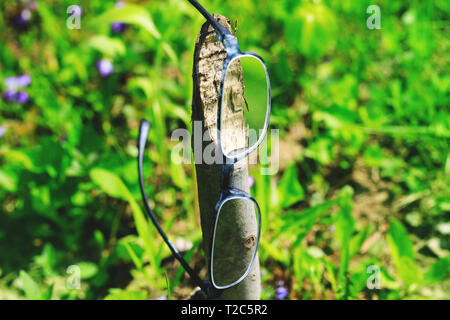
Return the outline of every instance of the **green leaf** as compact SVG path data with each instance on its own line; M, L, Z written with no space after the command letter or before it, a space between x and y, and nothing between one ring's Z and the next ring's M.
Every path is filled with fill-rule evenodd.
M90 176L93 181L107 194L111 197L120 199L127 200L126 193L126 187L120 178L115 174L108 170L100 168L95 168L90 171Z
M309 145L305 150L305 156L316 160L320 163L324 165L330 164L333 159L333 145L334 143L332 139L321 137L316 140Z
M363 156L364 161L367 166L374 167L381 167L381 166L387 157L381 148L377 145L369 145L365 150Z
M51 284L42 294L41 296L43 300L51 300L53 294L54 284Z
M39 286L28 273L22 270L21 270L19 275L19 279L22 281L23 289L25 293L26 298L32 300L38 300L42 298L41 290Z
M120 239L117 244L115 249L118 257L120 259L133 262L139 270L141 269L143 262L143 258L145 253L145 249L141 246L141 239L135 235L129 235Z
M143 264L140 258L138 258L138 257L128 242L124 242L123 245L127 251L129 256L135 265L138 270L141 270Z
M405 219L410 225L414 227L418 227L422 222L422 214L416 211L415 211L408 213L405 217Z
M387 235L393 246L392 248L396 256L401 257L406 257L414 259L414 252L411 240L409 238L407 231L403 225L397 220L393 220L390 225L389 230Z
M81 262L77 263L77 265L80 269L80 275L81 279L89 279L95 276L98 272L98 268L96 264L91 262Z
M450 255L443 258L438 259L430 268L426 273L425 272L424 279L425 283L432 283L440 281L450 276Z
M17 176L12 174L11 173L6 171L0 170L0 187L10 192L15 192L17 189Z
M399 221L395 220L391 222L387 236L387 241L394 263L398 275L408 290L411 285L419 282L421 279L421 273L419 268L414 264L414 252L412 244L407 232L403 225Z
M152 34L155 38L160 39L161 35L154 24L152 19L145 7L138 5L127 3L127 5L119 8L115 7L110 9L92 22L93 25L100 24L110 24L114 22L119 22L136 25L141 27L145 30Z
M334 106L318 111L314 112L313 119L318 122L320 121L324 121L328 127L335 129L339 129L347 127L347 128L351 128L356 131L358 128L354 126L354 122L356 122L357 118L357 114L355 111L340 107L336 106Z
M351 238L350 243L349 253L351 257L357 254L360 250L362 245L367 238L369 234L369 227L366 227L356 235L355 236Z
M52 208L51 194L49 186L39 186L32 189L30 193L31 197L31 201L33 209L45 216L58 222L58 217L54 211L53 206Z
M398 281L392 276L389 273L383 266L380 266L380 281L382 285L382 287L391 290L396 290L400 289L400 285Z
M403 282L403 283L407 286L408 290L411 285L419 283L421 281L422 275L419 268L417 267L412 259L408 257L402 256L404 257L400 257L400 261L396 263L396 269L398 272L399 277L401 278Z
M170 300L171 300L172 296L170 283L169 278L166 271L164 271L164 276L166 281L167 291L168 291L167 295L167 299Z
M112 58L125 54L126 48L122 40L114 38L110 38L104 35L95 35L88 40L87 44L88 46L97 50L101 52L105 56Z
M347 277L346 277L348 269L350 257L350 241L354 230L355 220L352 215L352 211L353 203L352 198L353 194L353 190L350 186L346 186L340 190L338 198L338 205L341 207L336 216L335 223L335 231L336 237L339 243L340 251L340 267L338 277L338 282L342 293L344 292L347 285Z
M277 190L279 199L280 206L283 208L287 208L298 202L303 200L305 196L304 191L298 179L298 172L295 163L293 163L287 168L278 184Z
M436 228L441 234L446 235L450 234L450 222L442 222L444 223L439 223L436 227Z
M307 234L316 223L318 218L328 212L329 210L336 202L333 200L331 201L323 202L304 210L300 212L296 211L290 211L286 213L283 217L283 223L278 232L274 236L274 238L278 237L281 235L295 234L296 238L295 242L292 245L292 249L298 246Z
M4 157L9 163L20 164L26 168L27 170L34 171L36 168L29 154L19 150L3 149L2 148L1 152Z
M366 288L367 284L367 278L368 276L366 272L352 272L350 276L349 287L348 292L349 290L349 296L353 298L358 298L358 294Z
M127 86L128 90L133 91L142 91L143 94L148 98L152 97L153 84L152 83L147 77L133 77L127 82Z
M185 172L184 171L183 164L181 163L174 162L170 162L170 172L172 180L175 184L175 185L181 189L185 189L188 185L188 183Z
M274 258L276 260L286 266L290 265L289 264L289 258L284 250L280 250L268 242L263 239L260 240L261 247L263 250L268 252L270 256Z
M40 255L36 255L33 259L33 260L36 265L37 266L41 267L43 272L47 277L51 276L55 276L59 274L58 272L54 270L56 264L58 260L58 253L50 243L46 243L44 246Z
M49 5L44 2L38 5L37 8L40 17L42 21L41 25L45 34L49 36L55 40L59 40L63 36L63 32L66 28L65 22L66 20L56 16L49 7Z
M324 252L323 251L320 247L314 246L309 246L306 250L309 255L317 259L322 258L324 256Z

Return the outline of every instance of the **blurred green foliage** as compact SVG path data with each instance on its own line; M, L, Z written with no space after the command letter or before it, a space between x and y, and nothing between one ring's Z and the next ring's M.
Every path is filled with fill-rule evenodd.
M380 299L449 298L450 127L448 1L337 1L325 0L231 1L205 0L201 3L211 12L223 14L235 24L241 48L260 54L268 64L273 92L271 127L280 129L280 170L277 175L264 176L255 168L252 172L255 182L251 191L261 205L263 222L260 255L264 299L275 299L275 287L281 283L289 289L289 299ZM190 109L194 42L205 19L183 0L134 1L121 9L114 8L114 1L82 1L81 30L66 28L68 1L39 1L28 20L20 25L17 20L30 3L7 0L0 2L0 79L2 92L8 89L2 82L8 77L29 73L33 81L25 89L31 98L23 104L0 100L0 189L0 299L107 299L186 298L192 285L141 211L136 166L138 121L145 117L152 123L145 173L149 197L171 238L186 246L186 256L204 275L206 270L196 203L194 168L169 161L173 144L169 134L178 127L190 129ZM366 8L373 3L381 7L381 30L368 30ZM80 290L67 287L71 264L80 267ZM115 69L109 77L101 77L95 63L101 59L110 59ZM117 20L130 24L123 33L113 33L110 25ZM379 289L368 289L372 275L379 276ZM369 272L368 266L375 266L376 274Z

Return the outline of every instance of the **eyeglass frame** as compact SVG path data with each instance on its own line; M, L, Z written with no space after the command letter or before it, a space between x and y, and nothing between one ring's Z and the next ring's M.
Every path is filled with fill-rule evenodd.
M236 188L230 187L230 176L236 162L246 157L259 146L266 135L270 116L271 100L269 75L263 59L255 53L250 52L240 51L237 39L228 29L219 23L195 0L188 0L208 21L213 27L219 40L223 43L227 54L224 64L218 99L218 115L217 119L218 139L218 144L223 156L223 162L221 173L221 185L219 199L216 205L210 235L209 262L208 272L209 280L201 280L197 273L192 269L177 249L168 238L159 224L149 204L145 191L142 168L143 156L148 135L150 128L150 123L143 119L140 124L138 142L138 166L140 190L145 207L153 223L173 254L193 280L201 289L207 297L215 297L220 296L221 291L233 287L245 279L251 270L256 259L260 240L261 228L261 214L259 206L257 202L251 195L244 191ZM256 58L261 63L265 70L267 85L267 105L264 128L257 142L249 148L237 155L232 157L228 156L223 150L220 134L221 126L221 115L225 77L228 68L234 60L241 57L249 57ZM258 227L255 251L246 272L237 280L232 283L225 286L219 286L214 282L213 269L213 251L215 240L215 232L220 211L225 203L234 199L246 199L252 201L258 213Z

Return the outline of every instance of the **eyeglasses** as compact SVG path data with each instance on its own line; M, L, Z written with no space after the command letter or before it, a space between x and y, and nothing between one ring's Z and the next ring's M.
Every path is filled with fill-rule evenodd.
M208 21L213 27L219 40L223 43L227 53L222 72L218 98L217 133L217 144L223 155L222 160L221 185L219 199L216 205L211 227L209 253L208 280L202 281L171 242L162 229L149 205L145 190L142 170L143 156L150 127L149 121L142 120L140 124L138 142L138 162L139 180L142 197L147 211L153 223L173 254L195 282L208 297L218 296L222 290L235 286L243 280L250 272L256 259L260 239L261 225L261 217L259 205L251 195L240 189L231 187L230 181L235 162L243 159L256 149L266 135L269 121L271 100L269 75L263 59L255 53L240 51L236 37L225 27L218 23L197 1L188 0ZM236 114L245 120L231 130L222 130L227 121L232 121ZM245 94L241 91L245 80Z

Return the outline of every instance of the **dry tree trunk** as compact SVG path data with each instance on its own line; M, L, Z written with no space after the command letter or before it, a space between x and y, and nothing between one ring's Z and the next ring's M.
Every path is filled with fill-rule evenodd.
M220 189L221 163L207 164L203 158L203 152L206 146L217 142L216 130L217 122L218 94L222 70L226 56L226 52L223 45L217 38L213 28L206 22L202 27L196 41L194 57L193 84L192 118L194 125L192 144L196 169L198 192L204 251L209 253L211 226L215 207L219 197ZM226 108L222 130L233 129L241 129L245 125L243 114L243 97L244 85L242 81L242 69L237 71L232 88L233 94L226 99L222 108ZM246 278L236 286L223 291L220 299L260 299L261 284L260 280L259 259L257 257L252 269ZM246 159L236 163L230 178L231 186L249 192L248 177L248 168ZM244 231L254 226L254 221L247 221L242 217L252 217L249 213L243 214L242 210L252 210L248 208L235 208L234 217L239 220L240 226ZM246 141L246 137L233 135L226 138L233 139L233 143L240 147ZM216 20L231 31L229 20L219 15L213 15ZM229 251L230 241L223 241L216 244L216 248L224 248ZM195 126L195 121L201 121L201 130ZM229 265L222 268L218 268L230 273ZM242 255L241 259L249 259L249 255ZM222 159L222 155L216 155L216 159ZM230 130L235 132L244 132L241 130Z

